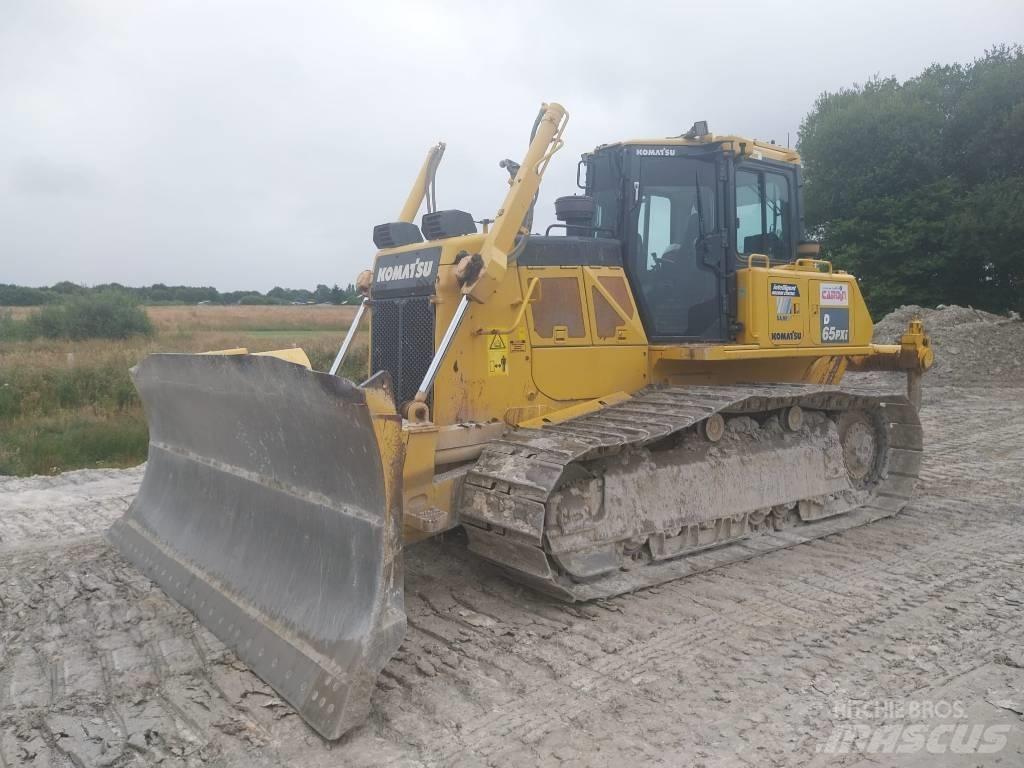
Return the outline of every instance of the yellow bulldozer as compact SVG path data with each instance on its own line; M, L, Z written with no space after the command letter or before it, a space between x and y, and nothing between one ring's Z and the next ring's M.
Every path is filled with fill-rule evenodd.
M816 244L802 241L800 164L796 152L771 143L711 133L702 121L680 136L607 143L582 156L576 170L580 193L556 199L556 220L542 236L530 232L542 176L562 142L568 113L555 103L541 106L524 159L500 163L509 173L509 191L492 219L476 220L464 210L437 210L434 179L445 145L431 148L397 220L373 228L376 257L358 283L364 298L330 372L314 372L300 349L252 356L241 350L204 354L154 354L132 370L149 419L149 459L138 497L109 534L122 552L221 639L326 738L336 738L365 719L377 675L401 642L405 628L402 547L461 525L470 549L517 579L562 601L584 601L625 593L897 514L912 494L921 461L920 386L933 354L921 323L912 321L897 345L872 344L872 323L855 277L820 259ZM847 371L905 371L908 392L884 394L839 385ZM360 327L369 326L369 371L361 385L336 375Z

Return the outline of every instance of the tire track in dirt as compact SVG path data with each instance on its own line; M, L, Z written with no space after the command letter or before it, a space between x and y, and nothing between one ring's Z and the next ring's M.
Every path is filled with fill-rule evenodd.
M19 498L18 523L0 527L15 543L0 552L0 766L161 765L173 766L394 765L799 765L826 764L814 750L831 734L836 708L853 699L899 700L989 667L1020 679L1024 558L1023 404L1007 390L943 390L930 392L923 414L928 445L918 498L896 518L641 592L581 606L567 606L528 592L450 542L427 542L406 552L408 636L376 686L370 722L332 746L321 740L225 647L100 540L96 533L122 511L139 475L72 478L73 500L61 507L59 478L42 480L28 490L17 480L0 480L0 500ZM57 518L62 510L78 519L71 528ZM25 504L25 492L49 494ZM40 498L47 514L32 513ZM1020 751L1002 755L1012 765Z

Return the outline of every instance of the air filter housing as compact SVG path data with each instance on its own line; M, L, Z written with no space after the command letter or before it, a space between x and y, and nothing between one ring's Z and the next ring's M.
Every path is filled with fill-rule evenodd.
M378 249L392 248L422 242L423 237L419 229L413 222L390 222L375 226L373 230L373 241Z
M425 214L422 218L422 231L427 240L436 240L477 233L477 228L471 214L462 210L451 209Z

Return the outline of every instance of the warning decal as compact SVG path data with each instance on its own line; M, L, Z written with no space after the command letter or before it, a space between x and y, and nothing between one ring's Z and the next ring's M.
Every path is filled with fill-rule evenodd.
M510 339L509 346L509 351L512 353L521 353L526 351L527 343L527 337L525 328L521 325L519 325L516 331L516 338Z
M492 333L489 339L488 348L488 375L493 376L503 376L508 375L508 364L509 338L507 334Z

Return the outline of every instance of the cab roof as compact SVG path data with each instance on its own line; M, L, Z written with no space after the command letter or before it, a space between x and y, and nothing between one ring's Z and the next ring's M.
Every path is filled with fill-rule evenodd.
M707 134L698 138L670 137L643 139L633 139L600 145L592 151L597 152L617 147L642 146L662 146L705 147L711 145L717 145L740 156L756 159L765 159L800 164L800 157L796 150L780 146L774 143L732 135L723 135Z

